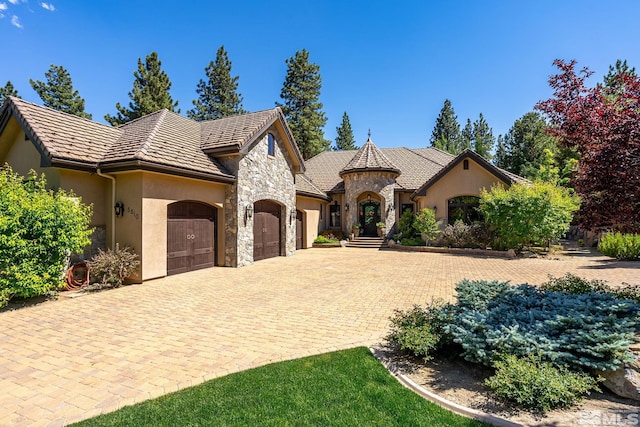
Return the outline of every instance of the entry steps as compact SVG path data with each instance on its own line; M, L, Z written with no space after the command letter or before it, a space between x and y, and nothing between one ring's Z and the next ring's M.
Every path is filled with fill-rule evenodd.
M368 237L360 236L362 237L357 237L347 243L347 247L364 248L381 249L388 248L388 244L383 238L375 237Z

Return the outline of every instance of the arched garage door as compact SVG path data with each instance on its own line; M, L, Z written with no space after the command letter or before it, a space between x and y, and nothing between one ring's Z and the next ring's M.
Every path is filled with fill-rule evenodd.
M280 206L273 202L264 200L254 203L254 252L253 257L255 261L278 256L281 254Z
M297 209L296 214L296 250L303 249L303 230L304 232L303 223L303 212Z
M214 266L216 257L215 250L215 235L217 210L209 205L197 202L176 202L168 206L167 233L167 274L170 275Z

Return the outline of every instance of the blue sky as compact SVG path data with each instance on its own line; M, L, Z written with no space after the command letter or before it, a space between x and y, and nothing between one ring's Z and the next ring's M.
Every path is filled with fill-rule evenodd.
M173 84L171 92L183 114L192 107L196 86L220 45L224 45L232 64L232 75L239 76L239 91L244 98L244 109L252 111L274 108L286 74L286 59L305 47L310 53L310 61L319 64L323 83L321 98L328 119L324 136L333 142L344 111L348 113L358 145L364 143L369 128L374 142L381 147L428 147L429 137L445 98L451 100L461 126L483 113L496 136L507 132L515 120L531 110L536 102L549 97L548 76L554 73L553 59L574 59L596 72L591 82L599 81L616 59L623 59L640 70L640 1L537 0L521 1L288 1L138 1L0 0L0 38L3 42L0 63L0 86L10 79L24 99L41 104L28 79L42 80L51 63L69 69L75 87L86 101L86 110L102 123L105 114L116 114L115 103L128 104L137 60L156 50Z

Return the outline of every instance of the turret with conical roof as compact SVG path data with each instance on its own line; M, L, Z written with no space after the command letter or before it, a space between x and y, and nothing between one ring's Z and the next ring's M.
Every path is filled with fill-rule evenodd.
M365 143L358 151L351 160L340 172L340 176L342 177L347 174L357 172L367 172L371 171L388 172L400 175L400 171L382 152L373 142L369 136L368 140Z

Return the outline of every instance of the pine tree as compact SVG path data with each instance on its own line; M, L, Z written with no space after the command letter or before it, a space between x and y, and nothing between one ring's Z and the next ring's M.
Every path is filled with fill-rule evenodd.
M486 159L490 159L495 139L493 135L492 130L488 125L482 113L480 113L479 118L473 124L473 130L472 149L478 154Z
M276 102L276 105L281 107L304 159L308 159L323 151L330 150L330 142L324 138L323 126L327 123L325 113L321 111L323 105L319 101L321 86L321 78L318 64L309 63L309 52L305 49L296 52L294 56L286 60L288 68L287 73L280 96L284 102L280 103Z
M0 105L1 107L7 97L11 96L15 97L19 97L17 90L15 88L11 82L12 81L7 81L6 85L4 87L0 87Z
M239 76L231 77L231 64L223 45L217 51L215 61L211 61L205 70L207 81L201 79L198 84L196 91L199 96L197 100L192 101L194 105L193 109L187 111L187 116L194 120L200 121L211 120L245 113L242 104L242 96L237 93Z
M133 90L128 94L132 102L129 103L129 108L124 107L117 103L116 108L118 111L117 116L105 115L105 120L114 126L119 125L162 109L166 109L179 113L179 109L174 109L178 106L178 101L174 102L169 92L172 85L167 74L161 68L161 63L156 52L152 52L151 54L147 55L144 64L140 58L138 60L138 68L134 73Z
M92 118L91 114L85 113L85 101L73 87L72 81L69 72L62 66L57 66L52 64L47 72L45 72L46 82L40 81L29 80L32 87L42 100L44 105L53 109L88 119Z
M616 62L615 66L610 65L607 75L604 76L603 83L606 93L611 94L616 94L625 89L619 76L624 74L633 77L637 77L634 67L630 68L628 65L626 60L623 61L619 59Z
M460 143L460 126L451 103L450 100L446 99L437 119L430 140L432 146L452 154L457 154L461 151L459 149Z
M493 159L494 164L499 168L508 169L508 161L505 141L505 137L503 135L499 135L497 139L496 153Z
M473 125L470 119L467 119L465 126L462 130L460 134L460 144L458 148L460 152L464 151L466 149L472 149L473 133Z
M507 154L506 159L506 169L516 174L530 178L534 178L544 161L545 157L545 149L549 149L555 154L558 149L558 140L554 137L548 134L546 130L548 126L546 121L538 112L530 112L515 121L514 124L505 137L505 146Z
M357 150L358 148L355 144L355 140L349 118L347 112L344 112L342 120L340 126L336 128L337 134L335 141L335 146L334 150Z

